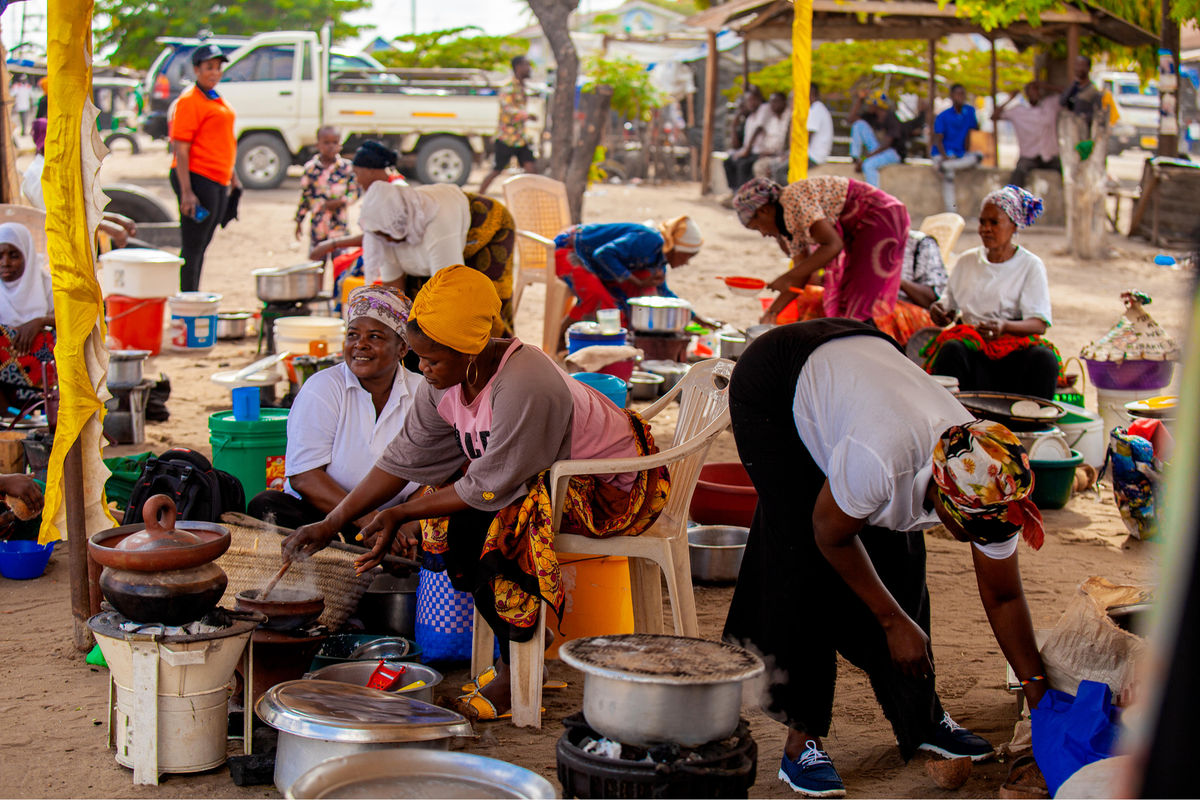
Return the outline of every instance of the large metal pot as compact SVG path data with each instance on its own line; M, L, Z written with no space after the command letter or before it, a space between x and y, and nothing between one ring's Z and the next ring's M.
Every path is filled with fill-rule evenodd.
M253 317L253 313L248 311L235 311L231 312L219 312L217 316L217 339L222 340L234 340L243 338L247 335L249 320Z
M748 539L749 529L745 527L733 526L710 525L693 527L688 530L689 556L692 578L695 582L732 582L737 580Z
M294 782L287 794L289 800L342 797L404 798L424 797L549 799L557 796L553 786L545 779L530 770L503 761L469 753L406 749L376 753L352 755L325 761L305 773Z
M145 359L151 354L149 350L114 350L110 354L107 384L131 386L140 384L143 378L143 367Z
M358 614L364 625L370 631L395 634L409 638L414 637L418 579L415 575L403 578L385 574L375 578L359 601Z
M276 685L263 694L254 705L258 717L279 732L273 781L279 791L286 794L297 779L311 768L330 758L396 748L416 748L448 750L452 737L473 736L472 724L455 712L410 698L344 683L321 680L295 680Z
M737 360L744 351L748 345L747 337L739 332L723 332L718 334L719 356L724 359L733 360Z
M285 268L262 268L251 271L255 281L257 297L265 302L308 300L318 295L322 288L324 272L323 261L314 261Z
M638 331L661 332L680 332L690 323L692 310L691 304L684 299L656 296L634 297L629 300L631 326Z
M581 638L567 642L559 650L561 660L585 674L583 710L587 723L602 735L618 742L646 747L665 742L692 748L731 735L739 724L743 682L763 674L763 662L751 652L725 643L683 637L641 634Z

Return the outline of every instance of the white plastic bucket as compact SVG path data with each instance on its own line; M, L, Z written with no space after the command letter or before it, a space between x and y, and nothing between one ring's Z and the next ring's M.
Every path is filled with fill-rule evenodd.
M138 298L169 298L179 293L180 283L180 268L184 263L183 259L164 251L146 248L119 248L103 254L99 257L98 279L104 295L120 295Z
M1160 387L1155 389L1123 390L1097 389L1097 400L1098 410L1103 421L1103 440L1106 451L1109 436L1114 428L1121 427L1128 427L1133 418L1125 408L1125 404L1137 400L1146 399L1164 393Z
M1084 456L1084 462L1098 469L1103 465L1107 449L1107 440L1104 420L1096 414L1081 407L1059 402L1059 404L1073 414L1088 418L1082 422L1058 423L1057 426L1064 434L1070 447Z
M338 317L308 316L282 317L274 320L274 333L275 353L289 351L293 355L309 355L309 343L313 341L324 341L330 353L341 352L344 343L345 327L344 321Z
M220 302L222 298L220 294L204 292L183 292L169 298L171 318L169 341L172 349L191 352L211 350L217 340L217 316Z

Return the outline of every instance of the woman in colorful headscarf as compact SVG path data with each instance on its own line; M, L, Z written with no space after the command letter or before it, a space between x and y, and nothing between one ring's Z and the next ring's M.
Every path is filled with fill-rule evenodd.
M352 291L346 306L347 325L343 348L343 362L316 373L304 382L289 412L285 466L287 478L282 491L272 487L249 500L248 514L292 529L323 519L367 476L373 463L398 434L412 411L421 381L420 376L401 364L408 350L405 330L411 302L393 287L365 286ZM344 535L352 536L368 523L373 514L367 511L345 521L339 528ZM411 489L383 498L376 508L387 508L405 500Z
M378 564L400 533L403 549L410 551L418 544L400 526L420 519L424 553L441 556L455 588L473 593L477 609L496 634L501 653L493 681L475 680L476 690L458 699L462 712L482 720L504 717L511 703L508 642L531 639L543 599L561 615L565 595L554 551L547 477L550 466L561 459L625 458L657 452L648 426L633 412L622 410L598 392L565 374L546 354L515 339L492 338L492 322L501 305L492 285L482 274L461 265L438 271L415 298L406 331L425 378L404 428L357 487L321 521L304 527L283 542L285 559L322 549L346 523L361 516L414 482L437 488L380 513L362 532L374 549L358 561L360 573ZM670 481L665 470L572 478L560 529L589 536L638 535L650 526L666 502Z
M838 176L820 176L781 186L766 178L756 178L746 183L734 197L734 207L743 226L775 239L782 251L792 259L792 267L768 285L780 294L764 314L762 322L774 322L777 315L803 291L819 270L824 269L822 305L825 316L865 320L892 313L898 297L910 216L901 201L860 181Z
M699 251L703 241L698 226L690 217L682 216L663 223L656 228L641 224L629 223L592 224L572 226L555 237L555 272L571 288L576 300L563 324L563 329L575 322L594 318L598 309L620 309L623 324L629 328L629 298L651 295L677 297L666 285L668 267L678 268L684 265Z
M0 223L0 387L10 404L19 407L39 395L42 382L42 365L53 361L54 333L50 330L55 324L50 274L42 266L32 235L24 225L17 223Z
M1032 224L1042 212L1042 201L1024 189L1010 185L989 193L982 202L978 231L983 244L960 255L943 296L929 308L934 324L950 326L923 350L929 373L957 377L961 389L1010 392L1052 399L1061 374L1061 359L1056 349L1043 335L1052 323L1049 287L1043 260L1012 240L1016 231Z
M961 541L968 541L980 595L998 643L1035 706L1046 687L1015 555L1019 532L1035 549L1042 544L1041 520L1029 497L1033 478L1023 447L1002 425L979 422L905 355L890 338L868 324L844 319L825 319L777 327L753 341L737 362L730 384L730 410L737 451L758 493L758 502L724 633L727 640L751 646L768 660L777 679L763 699L764 711L789 726L779 775L790 787L810 796L843 796L845 789L821 743L831 724L838 653L866 672L906 760L922 749L944 757L986 758L993 747L953 721L937 699L930 645L930 610L922 532L940 522Z

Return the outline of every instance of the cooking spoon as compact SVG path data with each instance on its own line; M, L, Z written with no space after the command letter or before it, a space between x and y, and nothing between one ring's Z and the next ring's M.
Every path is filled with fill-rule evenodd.
M266 585L262 591L258 595L258 600L266 600L275 587L278 582L291 566L292 561L285 561L277 573Z

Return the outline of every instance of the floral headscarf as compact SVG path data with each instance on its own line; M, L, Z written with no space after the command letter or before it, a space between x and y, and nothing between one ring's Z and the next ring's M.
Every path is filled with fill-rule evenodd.
M985 544L1007 541L1019 532L1033 549L1040 549L1045 538L1041 515L1031 499L1034 479L1028 456L1022 444L1008 428L996 422L976 421L966 425L951 427L944 432L935 447L933 455L933 477L945 508L975 541Z
M349 322L362 317L369 317L378 321L397 333L407 343L406 327L412 302L396 288L378 285L370 285L357 288L351 292L346 303L345 318Z
M1013 185L1008 185L1000 189L994 190L985 196L981 204L981 209L989 203L994 204L1010 218L1019 229L1029 226L1039 217L1043 210L1043 201L1038 197L1020 187Z
M767 178L758 177L746 182L737 192L733 200L733 205L742 224L746 226L759 208L771 203L778 203L783 187L777 183Z

